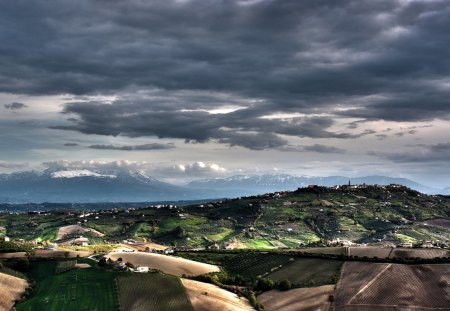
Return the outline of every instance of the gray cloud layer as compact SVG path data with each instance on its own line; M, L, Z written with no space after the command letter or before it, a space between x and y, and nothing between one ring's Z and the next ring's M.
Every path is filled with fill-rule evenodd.
M368 132L356 134L331 131L336 118L354 117L365 120L420 121L436 118L448 119L450 114L449 62L450 46L447 42L450 25L450 5L449 1L351 0L308 0L258 1L253 4L243 1L192 0L188 1L73 1L19 1L0 2L0 40L4 43L0 59L0 92L35 94L58 94L65 93L81 95L116 94L118 99L112 102L72 102L65 106L64 113L73 115L69 122L52 128L78 131L82 133L130 137L149 136L184 139L188 142L205 142L210 141L257 150L288 147L287 136L317 138L353 138L376 133ZM316 115L282 120L261 118L267 115L292 112ZM233 104L245 108L226 114L208 114L206 110ZM357 129L357 123L351 123L349 130Z
M126 145L122 146L110 145L104 145L98 144L94 145L90 145L89 148L93 149L110 150L131 151L155 150L170 149L175 148L176 147L172 144L171 144L149 143L151 144L135 145Z
M401 1L383 0L326 1L308 0L262 1L253 5L240 6L240 1L195 0L191 1L88 1L64 2L51 1L3 1L0 5L0 39L6 43L2 52L0 71L0 90L5 92L46 94L65 92L75 94L111 92L132 86L171 89L217 90L270 99L272 104L285 109L310 106L311 102L325 106L330 98L375 95L383 95L363 103L356 98L355 105L365 105L351 113L357 116L394 119L420 119L434 116L440 112L448 112L448 88L441 88L433 82L445 82L449 71L447 33L450 26L450 4L446 1Z
M413 149L406 152L387 153L381 152L369 152L369 155L373 155L385 158L395 162L402 163L420 163L443 162L447 163L450 158L450 143L440 143L438 144L425 144L415 145L409 146Z

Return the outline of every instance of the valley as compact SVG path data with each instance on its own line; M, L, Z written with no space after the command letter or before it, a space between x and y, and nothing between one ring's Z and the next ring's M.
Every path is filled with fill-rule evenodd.
M450 285L449 267L450 217L450 197L426 195L399 185L377 186L365 185L331 187L311 186L291 191L270 193L262 195L181 205L171 204L115 204L110 207L105 203L88 210L76 206L36 211L18 212L5 211L0 214L0 257L3 275L14 274L29 285L17 288L16 310L34 310L44 304L46 310L87 310L136 310L141 307L147 310L175 309L188 310L206 310L215 306L224 310L291 310L310 310L313 306L318 310L357 310L362 306L368 310L408 305L436 310L448 307L445 298ZM400 283L392 285L403 289L387 300L383 287L403 279L414 279L414 286L403 287ZM405 294L420 297L415 300L404 300ZM442 292L440 301L433 298L438 289ZM375 274L359 275L354 273L373 270ZM84 291L90 286L100 286L101 290ZM166 305L168 301L178 301L173 306ZM155 282L166 286L154 288ZM424 286L437 289L420 290ZM151 295L137 294L151 291Z

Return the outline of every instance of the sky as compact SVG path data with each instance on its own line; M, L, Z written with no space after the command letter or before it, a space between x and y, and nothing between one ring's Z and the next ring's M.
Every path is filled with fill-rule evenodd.
M90 168L119 167L145 170L159 179L179 183L194 179L247 174L283 173L299 175L324 176L339 175L350 176L381 175L410 178L430 186L442 188L450 186L450 61L450 2L446 0L155 0L83 0L73 1L51 0L5 0L0 2L0 173L60 167Z

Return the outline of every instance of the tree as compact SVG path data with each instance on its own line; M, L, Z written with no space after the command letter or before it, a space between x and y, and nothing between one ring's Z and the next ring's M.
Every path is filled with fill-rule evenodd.
M182 227L179 226L175 228L174 233L176 237L180 239L186 237L187 235L185 231Z

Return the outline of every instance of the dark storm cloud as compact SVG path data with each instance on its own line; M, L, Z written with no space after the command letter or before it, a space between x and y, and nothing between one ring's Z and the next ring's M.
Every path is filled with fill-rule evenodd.
M187 141L202 142L213 140L231 145L238 145L253 149L275 148L287 144L281 135L318 138L355 138L358 134L334 133L330 130L334 117L352 117L364 120L418 121L450 117L450 107L448 30L450 26L450 5L449 1L341 0L269 0L256 2L199 0L183 1L71 1L6 1L0 2L0 39L3 43L0 56L0 92L36 94L72 94L81 96L103 94L119 94L120 99L107 108L91 103L70 103L64 110L75 115L71 125L56 127L74 130L89 134L137 136L155 135L159 137L182 138ZM137 104L128 95L151 89L187 95L158 98L154 96ZM328 117L293 119L286 121L261 119L262 116L279 113L328 114ZM231 104L248 108L225 115L210 115L199 110L222 106ZM355 129L358 124L352 123L349 129ZM344 108L353 108L336 110L337 104ZM267 142L260 141L265 135ZM136 106L143 112L139 115Z
M18 102L12 102L14 103L6 104L5 103L4 108L11 110L18 110L29 107L25 104Z
M379 156L380 157L385 158L394 162L403 163L408 163L415 162L419 163L434 162L448 162L450 158L450 143L440 143L438 144L429 144L411 145L409 151L403 152L394 153L374 152L369 152L369 155Z
M65 143L64 146L69 147L75 147L80 145L77 143Z
M98 145L100 144L88 146L90 148L94 149L109 150L132 151L156 150L169 149L175 148L176 147L172 144L171 144L149 143L151 144L135 145L127 145L123 146L111 145Z
M311 151L321 153L345 153L345 150L343 149L332 146L328 146L319 144L313 144L315 145L308 146L304 146L304 150L307 151Z
M73 120L71 125L52 126L53 129L73 130L88 134L135 137L146 136L156 136L160 138L174 138L183 139L187 142L203 142L214 141L232 146L242 146L250 149L257 150L286 146L289 142L279 135L316 138L355 138L368 133L356 135L345 133L336 133L326 130L335 123L331 117L297 117L284 120L262 118L264 113L252 108L240 109L230 113L222 114L213 114L200 110L174 110L177 108L171 105L163 106L157 105L156 111L150 102L137 100L131 101L117 101L107 104L100 102L71 103L66 105L63 112L67 114L77 114L79 119Z

